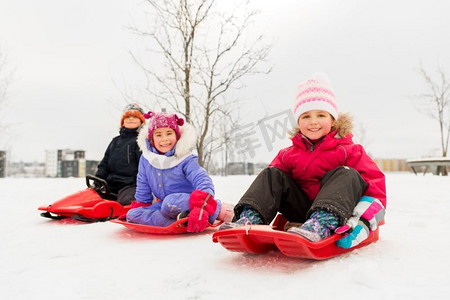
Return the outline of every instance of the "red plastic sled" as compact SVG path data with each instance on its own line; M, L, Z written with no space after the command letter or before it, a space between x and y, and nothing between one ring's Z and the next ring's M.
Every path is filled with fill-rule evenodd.
M115 201L103 199L98 193L97 191L92 188L88 188L84 190L74 193L59 200L50 205L46 205L38 207L38 210L44 211L41 216L54 219L72 218L73 219L86 222L92 222L105 221L116 218L122 214L124 214L130 209L130 205L124 206ZM87 176L87 183L89 179L96 178L93 176Z
M188 221L187 217L177 221L166 227L153 226L131 223L121 220L115 219L110 221L114 223L120 224L132 230L145 233L154 234L164 235L179 234L187 233L187 227L182 225ZM215 228L223 222L217 222L207 228L207 230Z
M283 216L279 214L274 221L272 226L268 225L252 225L223 230L215 232L212 237L213 242L219 243L225 248L230 251L244 252L256 254L260 254L274 250L278 250L286 256L308 259L318 260L322 260L334 257L354 250L365 246L378 240L379 236L379 229L372 232L367 239L358 245L349 249L345 249L337 246L335 242L343 236L336 234L315 243L310 241L298 235L284 231L284 227L286 220Z

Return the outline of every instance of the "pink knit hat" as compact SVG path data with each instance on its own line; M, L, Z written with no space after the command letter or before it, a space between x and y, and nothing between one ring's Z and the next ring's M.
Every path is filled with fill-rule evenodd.
M182 126L184 123L184 119L180 118L175 114L170 114L165 112L157 113L150 111L143 115L145 119L149 119L148 126L148 139L152 142L152 137L153 131L159 128L170 128L174 130L176 134L178 140L180 137L180 131L179 126Z
M338 116L338 109L335 100L335 95L331 88L328 78L324 73L316 73L311 76L311 78L299 85L294 108L294 115L296 120L298 120L299 116L304 113L311 110L320 110L327 111L336 120Z

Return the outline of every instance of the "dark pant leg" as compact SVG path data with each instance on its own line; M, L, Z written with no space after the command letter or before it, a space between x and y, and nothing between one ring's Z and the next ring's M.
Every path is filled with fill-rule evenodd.
M326 173L322 179L320 191L314 201L308 213L308 217L314 211L320 209L325 209L335 213L340 217L341 223L345 223L347 219L351 217L354 208L362 196L367 187L367 184L361 176L355 169L346 166L342 166L332 170Z
M135 200L136 185L131 185L130 186L126 186L120 189L118 193L117 200L120 204L124 205L128 205Z
M260 215L265 224L269 224L274 218L278 212L282 213L289 221L304 222L306 219L306 214L312 203L305 194L294 181L281 170L274 167L268 167L261 172L255 179L251 185L235 207L235 215L239 216L244 206L249 206L256 210Z
M109 193L107 194L99 192L97 192L101 198L108 200L117 200L117 196L113 194Z

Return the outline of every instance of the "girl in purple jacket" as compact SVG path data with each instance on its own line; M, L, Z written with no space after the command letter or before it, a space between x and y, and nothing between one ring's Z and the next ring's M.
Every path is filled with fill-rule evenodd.
M196 136L195 129L175 114L149 112L143 116L149 120L139 133L138 144L142 152L137 176L136 201L132 203L132 207L127 214L126 218L128 222L148 225L165 227L176 221L179 216L188 214L189 218L187 228L188 232L200 232L216 220L229 221L233 218L233 207L214 198L214 186L211 178L198 163L198 156L191 154L191 149L196 145Z
M304 237L316 243L334 232L346 233L337 243L340 247L349 248L357 245L369 236L370 231L375 230L384 217L386 201L385 177L374 162L366 153L362 145L353 144L351 130L352 124L351 117L347 114L338 114L334 93L329 85L327 78L322 74L317 74L299 86L294 108L294 115L298 125L292 137L292 146L281 150L269 166L259 174L235 207L235 213L238 219L235 223L224 223L219 229L225 229L248 224L269 224L278 212L282 213L290 222L299 224L286 230Z

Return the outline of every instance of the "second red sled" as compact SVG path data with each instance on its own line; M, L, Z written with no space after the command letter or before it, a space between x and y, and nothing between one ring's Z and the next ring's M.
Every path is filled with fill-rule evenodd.
M188 217L181 219L176 221L166 227L153 226L133 223L125 222L127 221L116 219L110 221L124 226L132 230L144 233L162 235L166 235L181 234L188 233L186 224L188 220ZM213 224L211 224L204 230L214 229L219 226L222 222L217 221Z

